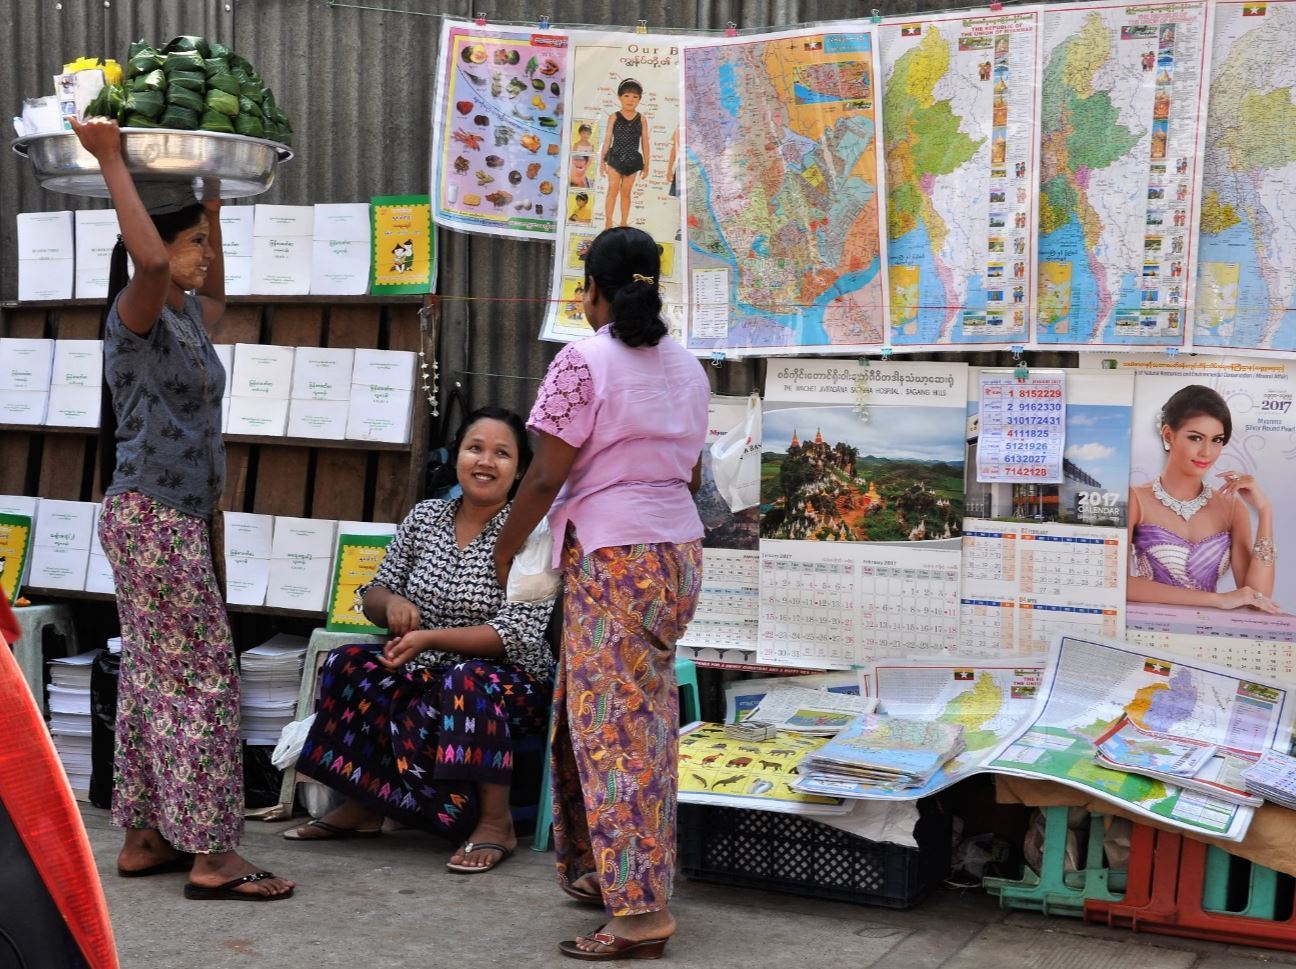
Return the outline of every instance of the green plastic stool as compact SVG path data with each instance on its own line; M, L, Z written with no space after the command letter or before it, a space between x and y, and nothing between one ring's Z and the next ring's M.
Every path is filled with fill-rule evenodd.
M536 824L532 847L536 851L547 851L550 846L552 823L552 804L550 766L551 745L553 732L553 712L551 708L540 790L540 801L537 807ZM699 687L696 665L690 660L677 657L675 666L681 721L686 724L700 719Z
M1065 872L1065 851L1069 807L1046 807L1041 809L1045 818L1045 836L1041 870L1038 875L1026 866L1020 879L984 878L983 885L990 893L998 896L1001 907L1037 911L1047 915L1082 917L1085 899L1120 901L1125 895L1126 872L1107 868L1104 864L1103 851L1104 820L1102 815L1091 813L1089 837L1084 870Z
M1206 859L1205 886L1201 905L1204 911L1273 921L1276 917L1278 875L1275 871L1230 855L1226 851L1208 845ZM1243 876L1241 870L1234 872L1234 866L1247 868L1246 906L1238 911L1228 908L1228 899L1230 882Z

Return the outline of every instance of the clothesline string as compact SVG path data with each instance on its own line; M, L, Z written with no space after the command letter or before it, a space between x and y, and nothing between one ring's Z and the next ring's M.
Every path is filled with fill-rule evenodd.
M698 28L652 27L645 31L633 26L616 26L605 24L566 23L548 23L544 29L559 30L591 30L603 32L616 31L676 35L726 35L730 28ZM443 12L414 10L359 3L348 3L337 0L327 0L328 7L409 15L444 20L472 22L474 17L448 14ZM738 34L777 32L856 22L869 21L869 16L854 17L737 29ZM985 2L954 7L881 17L879 22L922 19L929 16L938 16L977 10L985 11L988 16L1002 11L991 11ZM534 29L543 21L494 20L487 19L485 27L494 27ZM1033 0L1006 0L1004 7L1034 5ZM874 16L879 16L873 7Z

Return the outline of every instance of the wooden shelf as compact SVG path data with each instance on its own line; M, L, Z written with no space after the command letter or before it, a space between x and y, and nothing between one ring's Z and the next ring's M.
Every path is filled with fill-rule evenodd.
M224 434L225 443L276 446L394 452L408 452L413 448L411 443L402 444L345 439L339 440L269 436L236 435ZM93 436L98 435L98 428L62 427L34 425L0 424L0 431L19 433L51 433Z
M326 305L344 304L351 305L421 304L424 294L393 294L389 295L361 295L345 296L311 295L288 296L266 295L228 296L225 301L231 305L281 305L285 304ZM10 310L95 307L104 307L107 300L100 298L83 298L77 299L38 301L10 301L0 302L0 310Z
M55 599L75 599L98 602L111 603L116 601L115 595L77 590L66 590L24 586L19 589L22 596ZM299 610L264 606L238 605L226 604L227 612L263 615L282 618L295 618L324 621L325 617L324 611Z

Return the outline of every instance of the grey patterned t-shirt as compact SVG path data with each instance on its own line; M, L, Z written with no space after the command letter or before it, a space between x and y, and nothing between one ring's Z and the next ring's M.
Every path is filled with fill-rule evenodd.
M182 314L165 305L156 324L145 337L137 335L121 322L115 301L107 318L104 346L105 372L117 421L116 470L106 495L137 491L185 514L209 518L224 488L225 452L220 425L225 372L202 322L201 302L196 295L187 294Z

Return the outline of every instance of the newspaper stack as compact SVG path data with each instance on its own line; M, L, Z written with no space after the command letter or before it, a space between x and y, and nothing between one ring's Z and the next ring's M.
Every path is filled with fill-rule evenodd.
M1253 766L1244 771L1243 776L1248 791L1286 808L1296 810L1296 758L1281 754L1272 750L1267 750Z
M926 785L945 764L964 750L961 725L935 720L929 721L869 714L857 717L849 726L822 747L806 756L797 767L805 784L797 783L797 790L812 790L823 784L846 797L852 789L863 797L871 790L893 791Z
M276 745L284 726L294 719L307 642L304 637L279 634L268 641L243 653L240 660L241 672L241 738L251 745Z
M781 686L769 690L761 700L759 705L743 720L744 724L772 725L781 731L790 731L815 736L834 736L850 725L859 715L872 713L876 708L877 702L875 698L810 689L796 686Z
M74 794L79 797L85 798L89 789L91 769L91 707L90 688L91 674L94 661L101 651L97 650L75 656L50 660L50 684L48 688L49 727L55 747Z

